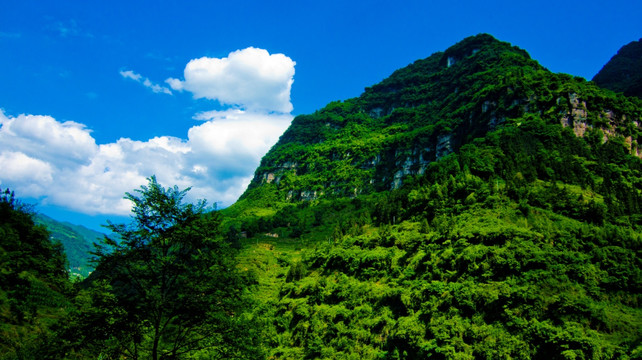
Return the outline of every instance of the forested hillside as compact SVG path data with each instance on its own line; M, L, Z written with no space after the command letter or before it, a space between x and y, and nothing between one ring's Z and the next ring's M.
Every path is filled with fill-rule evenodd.
M231 234L240 233L268 244L269 252L252 250L263 257L253 265L261 271L274 271L276 283L263 278L265 306L267 347L274 358L435 359L514 358L595 359L640 357L642 336L641 179L642 163L638 155L642 101L602 89L581 78L549 72L521 50L484 34L467 39L449 49L403 68L354 99L333 103L315 113L297 117L275 147L264 158L246 194L228 210ZM272 241L263 234L280 237Z
M642 99L642 39L630 43L622 47L599 72L593 79L594 82L603 87L618 92L622 92L628 96L635 96Z
M89 275L93 270L93 266L90 261L92 257L91 252L95 250L93 244L100 243L105 235L82 226L73 224L66 222L60 222L42 214L36 214L35 221L37 224L45 226L49 232L53 241L57 241L61 243L64 249L68 262L70 275L77 277L83 278Z

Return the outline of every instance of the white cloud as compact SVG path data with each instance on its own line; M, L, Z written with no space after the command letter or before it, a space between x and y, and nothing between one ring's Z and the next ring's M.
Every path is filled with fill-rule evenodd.
M125 70L127 71L120 71L120 75L125 78L128 78L136 81L139 82L141 81L142 75L136 73L130 70Z
M191 200L202 198L225 205L233 203L247 187L260 160L291 122L292 115L272 115L234 110L202 113L195 116L206 121L189 129L188 139L165 136L139 141L123 138L113 143L96 145L90 131L81 124L70 122L61 123L49 116L21 115L15 117L7 116L0 109L0 176L1 187L9 187L20 196L42 198L44 203L56 205L89 214L104 214L127 215L131 206L123 197L125 192L129 192L146 183L146 178L154 174L164 186L193 187L189 194Z
M257 166L261 156L267 152L276 142L281 134L286 130L292 120L292 116L288 114L279 115L247 112L239 110L229 110L228 111L201 113L195 117L201 120L207 119L208 121L200 125L192 127L188 132L189 143L193 151L201 157L201 163L210 158L218 160L216 162L205 164L209 171L220 175L229 174L236 176L246 176L252 173Z
M19 152L8 151L0 153L0 166L3 170L3 178L13 182L27 181L31 179L35 179L37 184L49 184L53 179L52 174L53 170L50 164L39 159L32 158L23 153Z
M88 214L104 214L125 215L129 213L131 204L122 198L126 192L130 192L144 184L149 176L156 175L160 183L166 186L193 187L188 194L191 200L204 199L227 206L236 201L250 182L262 156L273 146L292 121L290 96L295 62L283 54L270 54L264 49L248 48L230 53L226 59L203 58L190 61L184 70L185 80L168 79L167 83L175 90L192 92L195 98L208 98L233 107L227 110L202 112L194 115L194 119L204 121L190 128L185 138L163 136L141 141L122 138L113 143L97 144L89 129L77 122L59 122L50 116L32 115L7 116L0 109L0 185L14 189L19 196L41 198L43 203L61 206ZM135 81L157 93L171 94L170 90L131 70L121 70L120 76Z
M172 91L168 88L152 82L151 80L131 70L121 70L119 73L123 78L130 79L142 84L144 86L151 89L155 93L162 93L172 95Z
M191 60L184 69L184 80L169 78L165 81L176 91L189 91L197 98L205 98L218 101L225 105L236 105L255 111L260 111L289 113L293 109L290 99L290 92L293 81L295 62L283 54L270 54L264 49L250 47L245 49L232 52L225 58L211 58L205 57Z
M97 144L84 125L70 121L60 123L50 116L30 115L20 115L14 118L7 117L0 110L0 151L14 151L22 153L32 158L38 158L47 162L55 161L61 166L71 166L84 163L97 151Z

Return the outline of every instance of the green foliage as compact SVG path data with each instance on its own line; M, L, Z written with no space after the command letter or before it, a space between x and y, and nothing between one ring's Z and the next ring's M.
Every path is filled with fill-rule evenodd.
M180 191L177 187L165 189L152 177L147 185L136 191L139 195L128 193L126 197L134 203L132 224L109 224L109 229L121 238L105 238L105 245L97 253L99 264L88 280L92 285L78 296L78 309L70 318L69 325L61 330L68 350L83 353L99 352L106 356L161 359L209 354L209 358L245 358L251 354L239 355L247 348L237 336L247 322L243 310L247 307L245 293L249 283L247 277L235 270L234 251L219 231L220 217L216 212L205 213L205 203L183 204L182 200L187 190ZM102 327L95 330L95 323L100 323Z
M594 76L593 81L600 86L618 92L622 92L627 96L635 96L642 99L642 41L634 41L620 48L618 53L610 59L610 61Z
M313 114L297 116L279 141L263 159L248 190L228 213L240 213L252 211L278 210L283 204L304 200L350 197L398 188L409 180L408 175L421 175L427 172L429 164L485 136L489 132L506 128L506 132L517 132L510 146L528 146L518 141L526 140L514 128L524 125L538 127L538 131L555 131L558 137L570 138L573 133L559 131L561 122L568 129L584 129L593 143L602 142L597 133L608 134L609 143L621 141L627 152L633 151L640 137L640 128L630 121L642 117L642 104L638 99L630 98L601 89L593 83L564 74L553 74L531 59L525 51L483 34L466 39L442 53L437 53L397 71L380 83L366 89L360 97L330 104ZM484 153L470 153L470 171L475 175L487 177L495 173L496 149L487 147ZM554 174L563 168L566 152L560 152L557 167L537 169ZM515 161L527 161L535 155L527 152ZM569 146L573 146L572 141L565 138Z
M304 249L298 259L263 252L265 308L258 313L266 321L265 344L272 359L384 359L623 358L635 353L642 338L642 284L641 229L642 161L634 155L640 135L641 102L602 89L580 78L549 72L521 50L482 34L398 71L357 98L331 104L314 114L299 116L263 160L247 193L226 212L235 218L226 220L249 232L245 250L256 255L267 234L279 234L275 247L290 241Z
M280 348L302 348L304 358L347 358L350 353L362 358L495 358L500 357L531 358L571 351L587 358L609 358L623 356L631 351L642 335L641 309L642 286L640 233L609 226L599 227L567 218L542 209L532 209L525 218L515 203L508 202L487 208L474 206L462 211L443 226L439 217L433 220L429 234L424 234L419 224L405 222L381 233L355 237L345 236L336 245L319 247L303 256L311 271L310 275L282 288L277 329L285 333ZM316 343L324 345L312 352ZM326 309L333 309L329 317Z
M9 189L0 191L0 359L19 359L36 358L42 355L42 349L51 335L50 328L55 319L65 313L63 309L68 305L67 296L70 290L66 269L66 260L61 244L50 241L49 234L43 226L36 225L31 207L20 202Z

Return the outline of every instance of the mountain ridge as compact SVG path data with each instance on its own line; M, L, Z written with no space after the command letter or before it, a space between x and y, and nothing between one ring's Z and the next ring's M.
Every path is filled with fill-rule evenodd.
M635 96L642 99L642 39L623 46L602 68L592 79L595 83L602 87L618 92L622 92L627 96Z
M264 335L270 357L280 359L354 358L367 359L480 359L513 358L525 359L636 358L642 353L642 162L639 155L641 101L600 87L579 77L551 73L520 49L486 35L475 36L398 71L357 98L334 102L312 114L299 116L262 161L249 188L236 204L224 210L230 238L244 243L243 267L260 275L257 313L267 319Z
M400 188L406 176L422 175L428 165L487 132L505 124L507 120L531 114L573 129L577 136L583 136L587 129L596 127L602 130L605 138L624 135L627 143L636 154L640 115L635 104L625 104L633 100L606 93L583 79L564 74L553 74L530 58L527 52L486 34L467 38L443 52L439 52L394 72L380 83L366 89L362 96L341 102L334 102L313 114L297 116L278 142L263 158L247 191L240 197L241 201L257 188L273 183L279 200L309 200L324 196L355 196L360 193ZM365 141L351 141L366 133L371 137ZM310 179L309 173L314 173L317 179ZM546 82L554 88L541 87ZM320 170L328 173L319 176Z
M40 224L46 227L50 234L50 238L54 241L59 241L63 246L69 265L69 273L73 276L87 277L93 270L93 266L90 262L92 257L91 252L95 250L93 244L98 243L104 238L105 234L92 230L81 225L58 221L44 214L35 214L34 219L36 224Z

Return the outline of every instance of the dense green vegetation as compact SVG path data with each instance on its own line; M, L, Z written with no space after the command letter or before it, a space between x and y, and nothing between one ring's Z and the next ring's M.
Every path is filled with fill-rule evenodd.
M52 243L45 228L34 223L33 213L30 207L20 202L11 191L7 189L0 192L0 359L31 359L37 357L39 347L48 340L50 328L64 312L61 308L69 305L68 295L70 291L70 284L67 279L66 260L60 243Z
M155 180L128 196L135 206L131 224L108 225L117 238L109 237L97 254L96 272L72 288L65 275L40 281L60 300L55 305L34 301L29 313L10 305L27 297L6 280L1 284L4 334L3 358L210 359L214 358L329 359L642 359L642 162L640 155L642 100L603 89L584 79L547 71L522 50L481 34L400 70L354 99L332 103L313 114L298 116L264 159L246 193L232 206L219 212L206 211L204 204L182 204L185 191L160 186ZM59 245L41 241L46 257L27 262L23 270L46 276L37 269L45 263L64 269ZM8 260L3 262L2 279L21 279ZM48 240L43 228L28 222L29 214L23 220L31 231ZM15 212L23 211L6 195L4 202ZM3 254L16 250L2 238Z
M357 206L366 213L347 212L342 218L354 214L352 227L336 222L336 238L302 254L302 263L293 263L282 284L276 306L272 347L277 358L542 358L619 358L639 354L642 335L642 263L638 201L639 185L625 190L599 185L581 187L585 173L580 164L592 163L595 168L610 167L604 171L630 172L630 180L640 179L640 160L626 155L625 149L602 144L594 151L569 131L557 126L526 129L522 126L490 134L487 141L468 146L433 165L428 175L414 186L372 199L353 199L352 203L367 202L373 206ZM562 180L547 178L552 172L530 178L540 165L544 170L560 159L543 158L516 164L502 152L500 144L510 149L510 145L533 146L533 154L546 154L545 150L577 149L568 154L577 164L577 172L571 170ZM505 168L507 178L479 174L478 151L495 151L494 169ZM599 156L610 160L623 154L626 163L600 162ZM626 187L627 180L610 175L612 181Z
M253 339L243 312L246 306L246 293L251 284L251 280L235 269L234 252L229 243L219 235L219 214L215 212L206 213L205 201L195 205L181 203L186 191L175 188L163 189L152 176L148 185L125 197L133 203L133 215L131 224L109 224L109 229L119 237L107 237L102 248L96 252L98 267L87 280L89 288L80 292L76 299L78 308L69 315L70 323L64 326L61 333L68 351L77 352L82 358L92 353L114 358L171 359L188 355L200 358L250 358Z
M35 223L45 226L52 239L61 243L68 260L70 276L80 278L86 278L93 270L93 266L90 261L92 257L91 253L94 249L93 243L99 243L105 235L82 226L76 225L66 222L60 222L53 219L42 214L36 214L35 219Z
M642 99L642 39L632 42L622 47L618 52L600 71L593 79L594 82L603 87L617 92L621 92L628 96L635 96Z
M225 211L231 234L246 234L247 255L259 258L252 265L259 271L271 271L260 278L262 306L256 313L267 319L264 338L272 358L289 359L316 358L393 359L542 358L579 359L636 358L642 356L640 204L642 163L636 155L640 134L641 101L602 89L583 79L547 71L523 51L482 34L400 70L356 99L333 103L313 114L297 117L275 147L265 156L249 189L235 205Z
M465 40L444 52L435 54L397 71L379 84L367 89L361 97L332 103L314 114L298 116L276 145L263 159L249 188L235 207L248 211L251 206L264 215L265 209L291 200L308 200L324 197L337 198L398 188L406 175L420 175L426 172L427 165L497 128L536 119L549 124L561 124L578 130L599 129L611 137L622 136L636 150L641 131L630 119L640 119L642 103L637 99L606 91L583 79L563 74L554 74L543 68L523 51L484 34Z
M131 224L107 224L114 236L106 237L95 253L96 269L85 281L70 282L62 246L59 242L53 243L44 226L35 224L31 213L7 189L0 198L0 256L0 306L2 339L0 346L0 359L174 359L179 358L202 359L241 359L262 358L262 351L258 344L255 321L246 314L252 302L248 295L255 282L250 273L239 270L235 259L237 251L220 232L220 213L207 210L204 201L195 205L181 203L186 191L175 188L164 189L152 176L148 185L125 196L134 204Z

